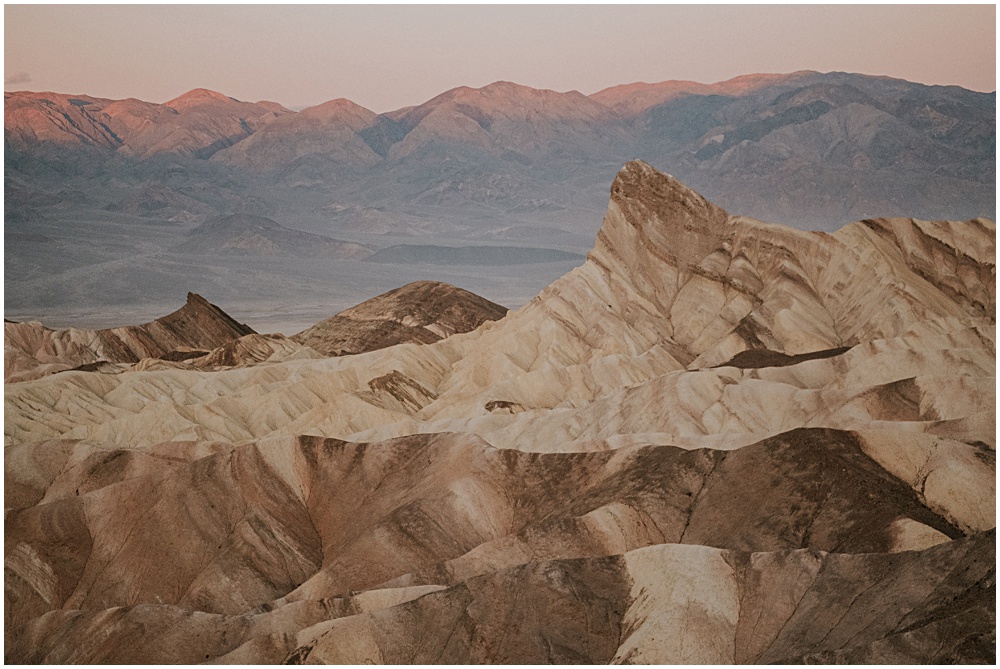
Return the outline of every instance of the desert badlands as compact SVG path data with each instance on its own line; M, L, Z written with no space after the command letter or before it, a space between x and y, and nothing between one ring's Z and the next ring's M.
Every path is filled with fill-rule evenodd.
M13 663L556 663L995 662L995 223L865 219L831 233L802 231L728 214L674 178L634 160L615 177L603 225L586 260L515 312L444 284L415 284L344 312L294 337L257 334L196 294L176 313L141 326L103 330L52 330L35 323L5 323L5 661Z

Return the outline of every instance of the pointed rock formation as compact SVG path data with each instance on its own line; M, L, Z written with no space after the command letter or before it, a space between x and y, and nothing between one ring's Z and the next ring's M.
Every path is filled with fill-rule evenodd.
M97 363L134 363L144 358L161 358L183 350L210 350L255 331L238 322L199 295L188 292L186 304L175 312L146 324L92 331L73 328L54 330L44 327L39 323L5 323L5 382L29 380L57 372Z

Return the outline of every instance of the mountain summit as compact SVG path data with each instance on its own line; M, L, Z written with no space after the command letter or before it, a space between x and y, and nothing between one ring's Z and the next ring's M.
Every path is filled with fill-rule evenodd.
M164 103L165 106L170 107L179 111L183 111L195 106L202 105L219 104L219 103L228 105L238 101L230 97L218 92L203 88L195 88L175 98Z
M270 199L295 207L319 192L370 207L432 206L467 221L469 207L504 223L557 192L586 205L596 221L601 204L586 187L604 182L610 170L635 157L676 174L731 211L802 227L833 229L850 220L902 214L926 219L995 216L995 95L849 73L800 71L788 74L754 74L713 84L679 81L624 84L589 95L538 89L502 80L479 88L457 87L414 106L378 115L341 98L295 113L271 102L244 103L214 91L195 89L163 105L48 93L6 93L5 138L12 151L9 165L28 189L53 190L44 180L67 171L32 170L33 160L64 162L79 171L100 158L116 177L107 183L126 184L138 177L129 161L168 156L215 160L211 169L199 162L169 178L177 181L192 170L207 170L215 187L273 191ZM85 190L104 189L104 184L90 184Z

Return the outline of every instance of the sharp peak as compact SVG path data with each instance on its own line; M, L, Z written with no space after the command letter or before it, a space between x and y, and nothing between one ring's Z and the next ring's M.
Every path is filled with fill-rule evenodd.
M718 247L728 219L727 213L670 175L658 171L643 161L635 160L626 164L618 173L612 185L608 210L593 249L587 258L628 280L632 277L650 276L658 273L660 262L681 269L694 265Z
M176 311L157 319L149 324L176 322L178 318L185 322L194 319L203 323L215 323L217 328L220 324L231 333L236 333L235 336L240 336L256 333L253 329L246 325L238 322L218 306L213 304L199 294L188 291L185 305Z
M660 171L639 158L628 162L620 169L615 178L612 187L612 193L616 192L615 187L627 184L654 183L662 184L664 187L657 189L661 192L677 194L687 197L692 195L700 199L705 199L699 193L671 175Z
M210 305L207 299L200 295L196 293L192 292L187 292L186 305Z
M178 314L205 313L205 312L231 320L231 317L227 314L219 307L210 302L204 297L197 293L188 291L185 305L176 311L166 317L161 317L159 320Z
M624 209L634 210L638 209L661 213L676 218L671 212L684 211L682 219L692 217L711 222L709 227L715 227L728 218L728 214L720 207L712 203L699 193L671 175L657 170L642 160L634 160L627 163L617 174L611 187L611 200ZM641 224L641 220L636 219L634 223Z

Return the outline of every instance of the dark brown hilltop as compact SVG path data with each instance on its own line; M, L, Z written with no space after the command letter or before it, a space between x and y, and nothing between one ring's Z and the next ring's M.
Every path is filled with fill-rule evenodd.
M468 332L489 321L499 320L507 314L506 308L469 292L442 282L428 281L417 281L375 297L339 313L293 336L293 340L326 355L345 355L371 351L402 343L431 343L456 333Z

